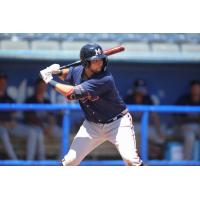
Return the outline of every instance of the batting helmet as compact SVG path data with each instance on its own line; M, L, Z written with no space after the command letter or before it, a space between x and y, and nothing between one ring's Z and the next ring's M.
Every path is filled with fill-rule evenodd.
M108 60L107 61L107 56L104 54L101 46L97 44L87 44L83 46L80 51L80 58L81 62L84 67L88 67L89 66L89 62L93 60L97 60L102 59L103 61L103 70L104 70L107 64Z

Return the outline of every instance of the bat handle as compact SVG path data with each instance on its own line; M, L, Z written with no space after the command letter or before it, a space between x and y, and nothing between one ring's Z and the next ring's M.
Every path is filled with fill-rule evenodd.
M68 68L73 66L73 67L77 66L81 64L81 63L80 59L79 61L74 62L70 64L66 65L60 67L60 70Z

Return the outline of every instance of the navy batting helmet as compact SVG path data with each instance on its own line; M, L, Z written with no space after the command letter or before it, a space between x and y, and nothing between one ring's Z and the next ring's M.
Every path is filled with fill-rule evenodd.
M81 62L84 67L88 67L89 66L89 62L93 60L97 60L102 59L103 61L103 68L104 70L106 66L108 61L107 58L108 57L104 54L101 46L97 44L87 44L83 46L80 51L80 58Z

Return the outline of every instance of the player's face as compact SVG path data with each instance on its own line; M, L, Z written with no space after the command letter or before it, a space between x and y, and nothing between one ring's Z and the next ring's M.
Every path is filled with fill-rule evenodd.
M103 66L103 60L94 60L90 62L90 69L93 73L97 73L101 71Z

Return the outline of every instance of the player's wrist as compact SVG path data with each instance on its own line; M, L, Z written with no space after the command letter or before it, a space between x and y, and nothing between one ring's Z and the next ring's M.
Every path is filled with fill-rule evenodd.
M57 82L52 79L52 80L49 81L48 84L49 85L55 89L55 88L57 84Z

